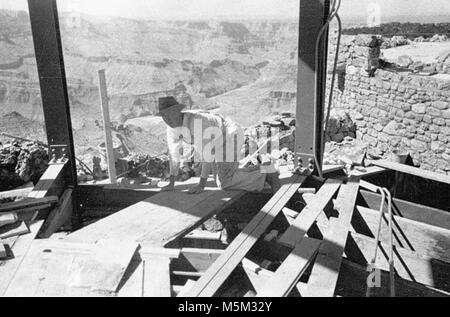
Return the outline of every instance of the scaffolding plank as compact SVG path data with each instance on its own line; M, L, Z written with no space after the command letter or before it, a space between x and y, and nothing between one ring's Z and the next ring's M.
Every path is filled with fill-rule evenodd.
M41 227L44 221L38 221L30 225L30 233L19 237L16 241L12 247L14 258L3 261L0 261L0 296L4 296L8 288L15 276L25 257L28 252L33 241Z
M450 293L450 264L433 258L425 257L415 252L399 247L395 247L394 256L394 263L396 275L403 279L419 283L445 291ZM376 239L355 233L352 233L349 239L353 240L348 242L345 253L348 260L361 265L367 265L372 260ZM389 246L385 243L380 243L380 252L377 253L376 268L389 272L388 256Z
M144 267L143 277L144 284L143 291L143 297L171 297L170 271L169 267L170 263L170 258L159 256L150 258L143 260L143 269Z
M39 181L31 192L28 196L28 198L36 198L34 199L44 198L53 195L59 196L63 191L65 182L65 178L66 164L51 164L44 173L41 177Z
M444 183L450 185L450 176L443 174L434 172L403 164L384 160L380 160L378 161L370 161L373 165L392 170L431 180L438 182Z
M308 297L330 297L334 296L335 289L338 281L339 273L351 223L359 188L359 179L350 179L347 184L341 186L336 202L335 207L339 212L339 219L331 218L329 229L326 233L310 277L308 282L308 286L303 296Z
M393 198L393 213L396 215L423 223L443 228L450 230L450 216L449 212L439 209L426 206L395 198ZM375 193L369 191L361 190L361 194L365 206L366 204L370 209L378 210L381 202L381 194Z
M298 281L314 258L322 241L305 237L294 249L277 270L270 280L257 295L257 297L287 297L289 294L296 285Z
M341 185L343 183L339 180L328 179L322 186L319 191L311 202L307 204L293 222L293 225L288 228L278 241L281 244L293 248L303 237L315 222L319 215L331 200Z
M48 238L60 228L69 220L72 215L73 211L73 189L69 188L70 189L65 190L60 200L60 204L50 212L41 230L39 237L42 238Z
M186 191L162 192L131 206L77 231L66 237L65 241L93 243L103 239L113 239L118 240L122 239L143 242L146 246L162 247L187 233L209 217L219 212L228 205L240 198L246 192L240 191L223 191L216 187L210 182L204 192L197 195L189 195Z
M307 178L303 176L294 175L289 183L282 186L267 204L261 210L235 239L218 259L211 266L186 295L188 297L210 297L214 295L223 283L235 269L265 231L286 204L297 191L300 186Z
M91 292L101 294L110 294L115 293L118 289L119 284L138 247L138 243L132 242L106 241L96 246L96 252L90 256L84 257L80 257L75 260L77 264L72 272L70 278L71 282L69 283L72 288L89 288Z

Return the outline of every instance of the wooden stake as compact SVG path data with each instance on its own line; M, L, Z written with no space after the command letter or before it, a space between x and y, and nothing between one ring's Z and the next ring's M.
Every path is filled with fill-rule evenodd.
M116 175L115 162L112 139L110 119L109 110L109 98L108 100L106 81L105 74L105 70L98 70L99 80L99 88L100 92L102 113L104 125L105 139L105 143L107 155L108 167L110 181L113 185L117 183Z

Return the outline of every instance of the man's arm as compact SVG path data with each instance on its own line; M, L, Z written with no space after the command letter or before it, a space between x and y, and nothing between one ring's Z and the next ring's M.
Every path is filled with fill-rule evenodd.
M198 185L190 189L188 193L191 194L197 194L202 192L205 189L210 173L211 175L212 163L208 163L204 162L202 163L201 164L201 170L200 181Z

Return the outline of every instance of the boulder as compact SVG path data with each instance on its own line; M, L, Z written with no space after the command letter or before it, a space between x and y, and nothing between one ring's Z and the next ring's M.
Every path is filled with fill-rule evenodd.
M398 57L397 63L400 67L407 68L413 64L414 62L410 56L408 55L402 55Z

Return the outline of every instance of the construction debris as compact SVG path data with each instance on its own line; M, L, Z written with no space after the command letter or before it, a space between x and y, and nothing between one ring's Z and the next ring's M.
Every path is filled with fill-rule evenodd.
M5 144L5 145L0 144L0 191L12 189L25 184L31 181L36 184L47 168L49 160L47 148L44 147L38 143L13 141L15 142Z

